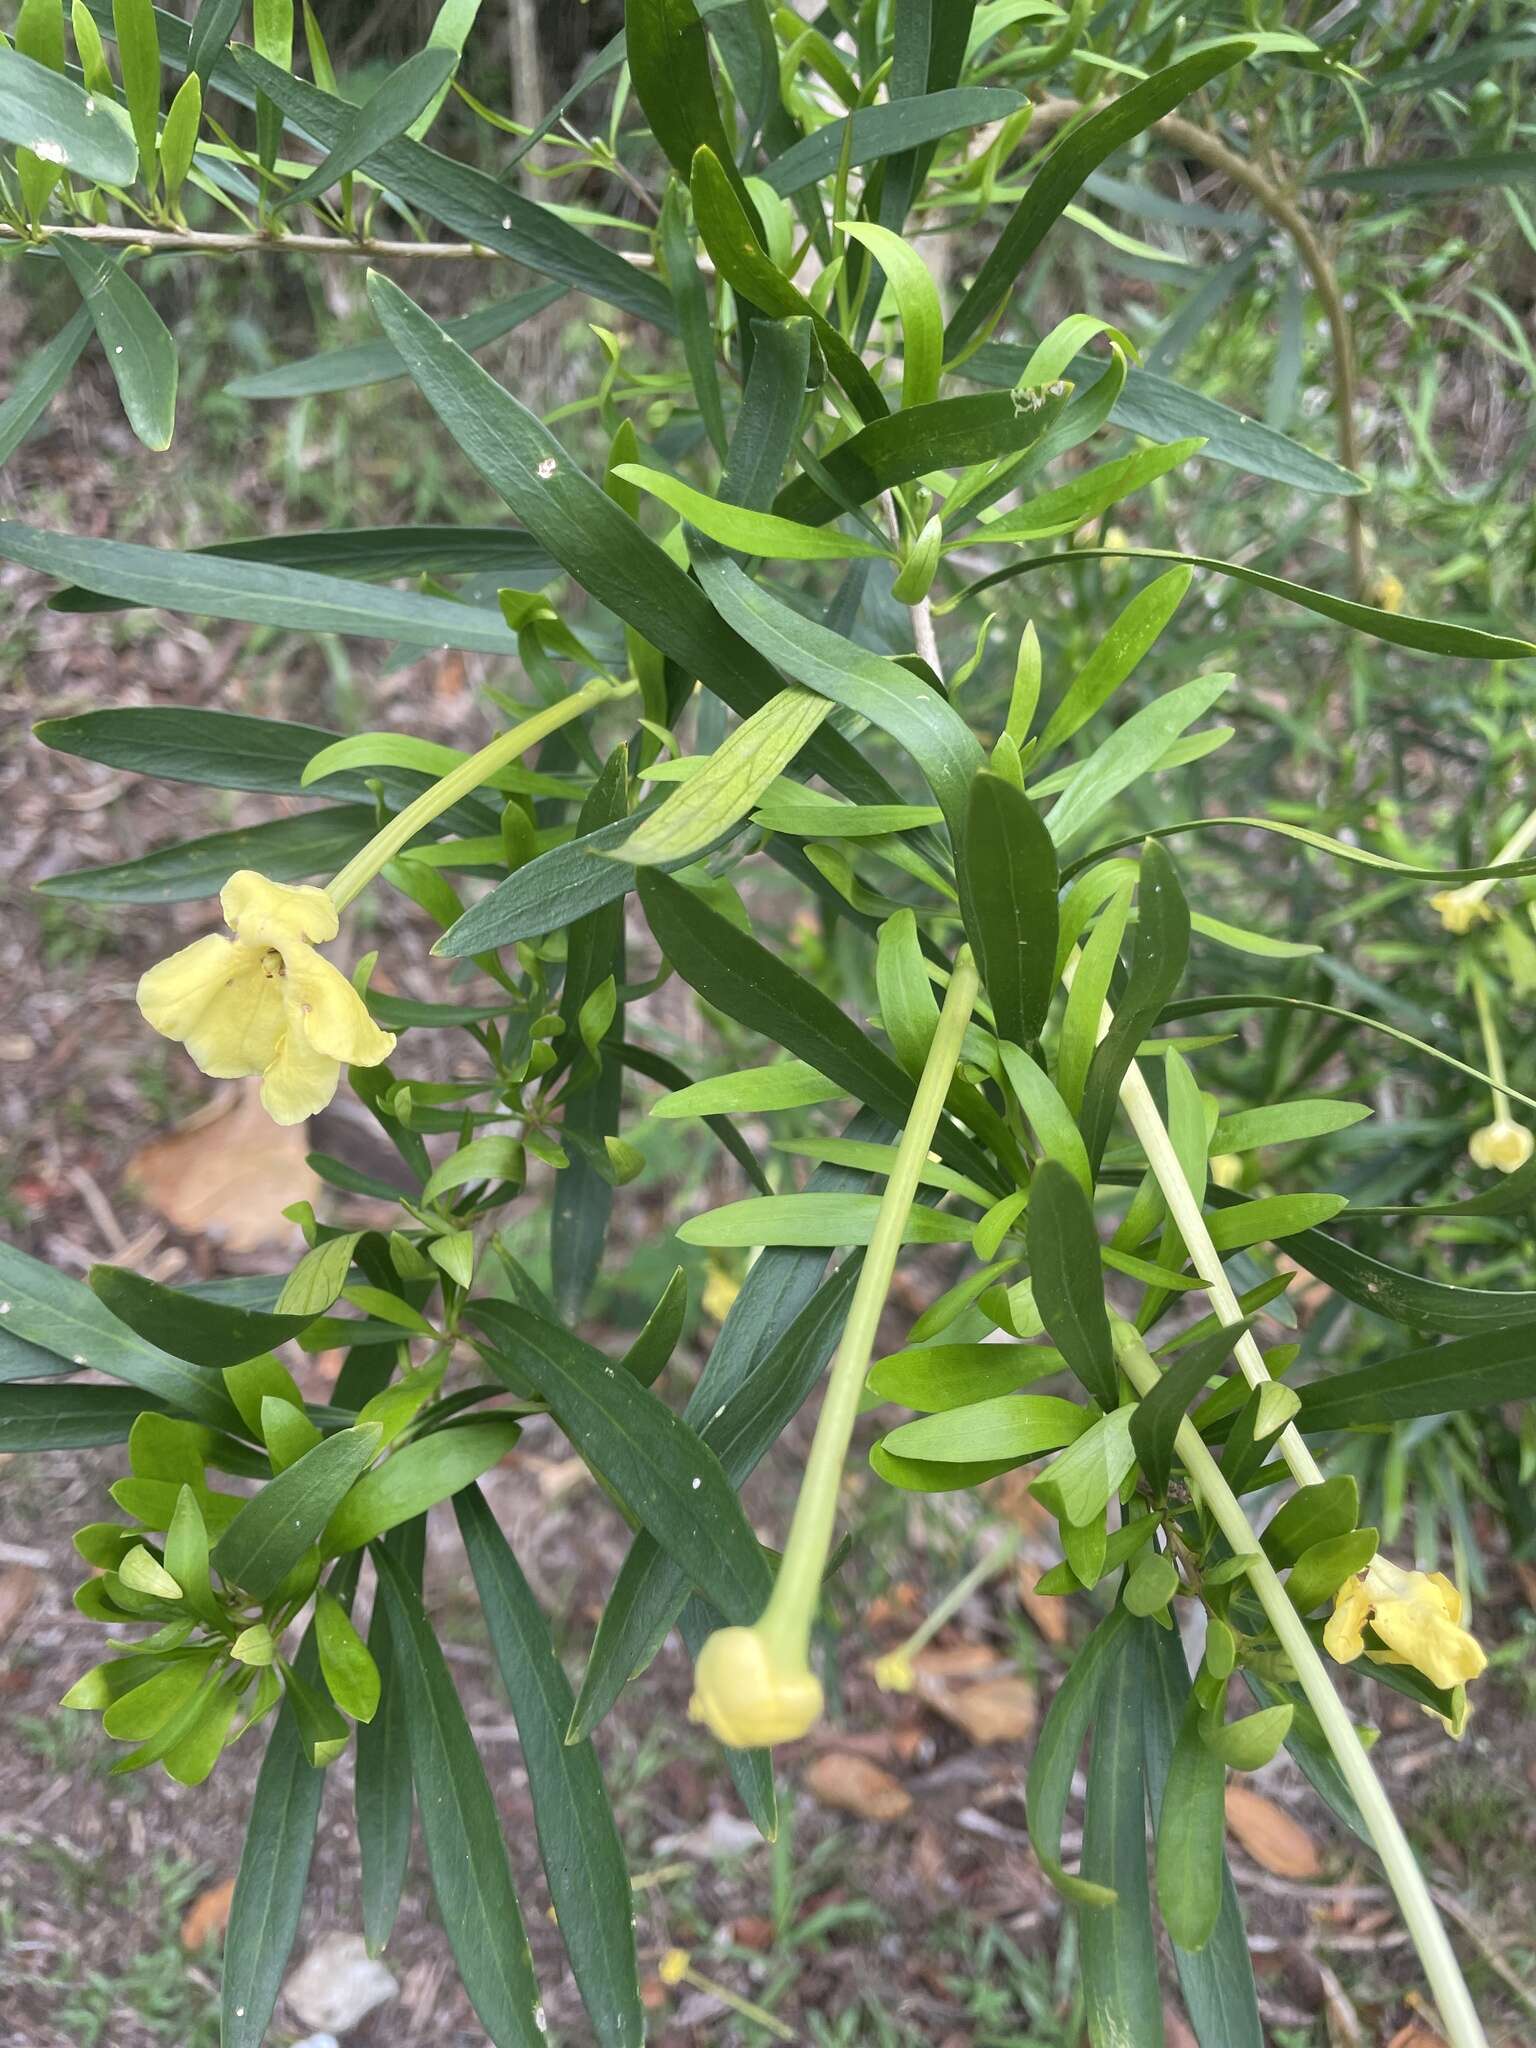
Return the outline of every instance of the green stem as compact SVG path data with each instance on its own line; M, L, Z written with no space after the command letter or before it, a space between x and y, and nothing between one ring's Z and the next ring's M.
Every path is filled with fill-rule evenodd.
M1243 1313L1206 1224L1201 1207L1185 1175L1176 1150L1139 1067L1133 1059L1120 1086L1120 1100L1218 1318L1229 1327L1244 1321ZM1321 1485L1323 1474L1294 1426L1287 1424L1277 1439L1281 1454L1299 1486ZM1257 1390L1274 1385L1252 1333L1245 1332L1235 1343L1234 1354L1246 1381ZM1075 948L1061 977L1069 989L1080 957ZM1105 1036L1114 1017L1107 1003L1100 1012L1099 1039Z
M599 705L633 693L638 685L599 677L582 686L569 697L533 715L503 733L426 790L387 823L326 886L338 910L345 908L397 853L427 825L536 743Z
M1365 1821L1418 1953L1452 2048L1487 2048L1486 2039L1455 1955L1411 1847L1306 1628L1262 1548L1259 1537L1192 1421L1185 1417L1175 1439L1177 1452L1191 1481L1233 1551L1248 1558L1247 1577L1319 1723L1341 1773ZM1148 1394L1160 1379L1160 1371L1135 1328L1117 1316L1113 1326L1117 1360L1139 1395Z
M902 1659L909 1659L918 1654L976 1590L1007 1567L1018 1553L1022 1540L1022 1531L1009 1529L947 1592L895 1654Z
M1490 865L1502 866L1520 859L1536 839L1536 809L1533 809L1494 856ZM1480 903L1497 885L1497 877L1484 877L1477 881L1464 885L1456 894L1466 901Z
M1496 1122L1510 1119L1511 1103L1505 1088L1506 1072L1501 1042L1486 983L1481 973L1474 970L1472 977L1472 990L1490 1078L1492 1083L1492 1114Z
M883 1196L827 1387L778 1575L758 1631L776 1647L804 1661L834 1526L839 1485L880 1320L936 1126L956 1068L978 989L978 973L969 947L962 947L956 958L945 999Z

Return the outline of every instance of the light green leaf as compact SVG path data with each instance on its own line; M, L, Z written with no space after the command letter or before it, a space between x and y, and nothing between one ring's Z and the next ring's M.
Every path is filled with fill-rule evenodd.
M902 410L938 400L943 350L943 313L937 286L919 251L899 234L871 222L843 221L836 223L837 229L869 250L881 267L896 303L903 336Z

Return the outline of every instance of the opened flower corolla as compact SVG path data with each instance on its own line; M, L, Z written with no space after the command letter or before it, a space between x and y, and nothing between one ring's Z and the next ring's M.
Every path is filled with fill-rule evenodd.
M335 1094L343 1064L373 1067L389 1057L396 1039L373 1022L361 997L342 972L314 949L337 936L339 915L331 896L318 887L276 884L252 870L234 873L219 896L233 939L210 933L146 971L137 987L138 1007L154 1030L183 1044L197 1066L213 1078L261 1077L261 1104L277 1124L297 1124L325 1107Z
M1437 1686L1449 1692L1478 1676L1486 1666L1485 1654L1473 1636L1460 1625L1464 1606L1458 1588L1444 1574L1405 1570L1378 1556L1363 1573L1349 1578L1336 1594L1334 1611L1324 1631L1324 1647L1337 1662L1350 1663L1364 1651L1374 1663L1411 1666ZM1367 1626L1376 1640L1367 1643Z

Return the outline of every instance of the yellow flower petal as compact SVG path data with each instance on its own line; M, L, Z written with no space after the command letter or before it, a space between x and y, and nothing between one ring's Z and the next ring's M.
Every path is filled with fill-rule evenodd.
M1364 1627L1371 1611L1371 1598L1361 1577L1355 1576L1347 1580L1335 1595L1334 1611L1325 1627L1323 1640L1325 1649L1336 1662L1346 1664L1358 1658L1364 1649Z
M299 1029L312 1049L332 1059L362 1066L376 1065L388 1058L396 1043L394 1035L380 1029L371 1018L361 997L342 972L307 946L299 943L284 949L285 1001L291 1028Z
M1474 1164L1485 1170L1495 1168L1507 1174L1515 1172L1529 1160L1536 1149L1536 1138L1528 1127L1508 1118L1500 1118L1474 1132L1469 1140L1468 1151Z
M716 1630L705 1643L695 1666L695 1690L688 1709L690 1719L704 1722L720 1741L731 1747L751 1749L800 1738L814 1726L823 1709L822 1687L804 1663L791 1663L755 1628L735 1626Z
M1418 1670L1434 1684L1448 1691L1477 1677L1486 1666L1486 1657L1474 1638L1459 1625L1460 1596L1442 1575L1412 1574L1413 1588L1410 1597L1377 1599L1372 1619L1373 1630L1397 1660Z
M273 1058L263 1072L260 1099L264 1110L280 1125L298 1124L327 1106L335 1094L341 1074L341 1062L314 1049L301 1030L286 1029L281 1036Z
M284 1027L281 988L274 974L267 972L261 953L211 934L149 969L138 983L137 1000L142 1013L156 1031L183 1043L199 1069L214 1078L238 1078L262 1072L272 1059Z
M243 943L260 949L281 948L296 941L323 943L337 936L339 923L336 905L324 889L305 885L297 886L274 883L255 871L243 870L232 875L219 895L225 920Z

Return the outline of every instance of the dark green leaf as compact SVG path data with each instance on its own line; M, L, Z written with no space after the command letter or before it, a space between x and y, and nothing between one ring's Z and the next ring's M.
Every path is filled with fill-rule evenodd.
M1200 2048L1263 2048L1264 2039L1242 1911L1223 1849L1221 1856L1221 1900L1214 1930L1203 1949L1194 1953L1175 1946L1174 1955L1186 2008ZM1144 1646L1143 1732L1148 1805L1154 1824L1162 1810L1172 1754L1191 1693L1191 1683L1179 1634L1144 1621L1136 1625Z
M1100 1622L1078 1653L1051 1703L1030 1760L1026 1791L1026 1811L1031 1844L1048 1879L1062 1894L1094 1907L1114 1904L1114 1896L1102 1884L1067 1874L1062 1863L1063 1822L1081 1747L1095 1716L1105 1683L1118 1659L1125 1654L1133 1621L1123 1608L1118 1608Z
M1080 1915L1084 2004L1090 2039L1097 2043L1135 2043L1137 2048L1159 2048L1163 2040L1162 1999L1148 1879L1142 1719L1145 1647L1141 1628L1131 1628L1123 1652L1111 1662L1100 1690L1088 1769L1081 1868L1083 1878L1115 1894L1113 1905Z
M836 501L811 474L795 478L773 499L772 510L783 517L814 525L836 518L848 503L869 503L884 491L941 469L961 469L1021 452L1035 445L1059 416L1066 398L1048 395L1043 402L1024 402L1011 390L1004 394L946 398L904 410L864 426L826 455L820 469L840 493Z
M1142 1040L1148 1036L1180 983L1187 963L1190 923L1188 906L1173 863L1158 841L1148 840L1143 847L1137 892L1138 918L1134 954L1124 990L1116 1005L1114 1020L1094 1054L1085 1087L1080 1126L1092 1168L1097 1168L1110 1132L1121 1085Z
M1283 1505L1261 1533L1264 1549L1278 1567L1294 1564L1301 1554L1317 1543L1348 1534L1356 1528L1359 1518L1359 1485L1353 1474L1340 1474L1331 1479L1300 1488Z
M368 579L413 575L494 575L517 587L534 587L554 576L558 565L531 537L512 528L402 525L390 528L335 529L322 532L264 535L252 539L217 543L189 552L196 560L208 557ZM48 608L57 611L111 611L142 601L133 597L116 597L76 584L55 594ZM151 716L155 707L136 707L131 711L82 714L83 718ZM174 715L232 720L239 715L179 707ZM391 349L396 376L407 374ZM367 602L362 592L349 593L359 604Z
M503 1352L519 1377L538 1385L572 1443L621 1500L732 1623L751 1623L762 1611L772 1584L767 1564L717 1456L680 1417L590 1345L543 1319L500 1302L475 1302L472 1313L495 1347L488 1359L494 1370Z
M624 1354L623 1365L644 1386L651 1386L665 1368L682 1333L689 1306L689 1292L686 1270L679 1266L674 1272L646 1323Z
M962 717L943 696L896 663L803 616L718 551L698 549L694 563L700 581L721 616L778 667L819 694L869 720L896 740L914 759L944 811L954 841L961 842L972 781L984 762L979 744Z
M1169 1762L1158 1812L1156 1846L1157 1901L1168 1933L1178 1948L1199 1953L1212 1938L1222 1910L1226 1866L1223 1842L1225 1765L1201 1737L1202 1709L1192 1693L1182 1718Z
M1073 559L1132 557L1139 559L1181 561L1248 584L1384 642L1435 654L1486 660L1522 659L1536 653L1536 642L1439 619L1389 611L1332 595L1247 566L1173 550L1119 546L1074 550ZM974 595L1010 577L1061 561L1059 554L1035 557L980 578L969 586L966 595Z
M644 2021L637 1988L633 1904L625 1855L591 1743L567 1744L565 1738L573 1707L573 1694L551 1646L548 1626L504 1536L477 1487L460 1494L454 1507L485 1617L487 1632L516 1720L552 1903L587 2010L602 2048L630 2048L644 2039Z
M240 14L242 0L201 0L191 25L186 54L187 69L197 75L205 89L215 65L223 54Z
M383 1432L371 1423L339 1432L320 1443L273 1479L242 1507L213 1550L212 1561L223 1577L259 1601L266 1599L315 1543L340 1500L378 1454Z
M1070 129L1045 158L949 323L945 352L953 357L983 329L996 308L1007 298L1022 270L1092 171L1198 88L1252 53L1252 43L1230 38L1213 43L1142 80Z
M1161 444L1196 434L1204 440L1202 458L1318 495L1363 495L1369 487L1363 478L1318 455L1261 422L1146 369L1130 366L1107 416L1116 425ZM968 358L958 374L985 385L1016 385L1032 352L1023 346L988 344ZM1065 370L1080 402L1110 370L1100 359L1080 354Z
M962 87L938 91L855 109L853 113L825 123L765 166L759 175L770 188L786 198L835 173L847 146L850 167L915 148L977 126L1001 120L1024 104L1020 94L998 87Z
M1131 1437L1144 1475L1155 1496L1164 1495L1171 1475L1175 1435L1190 1403L1206 1384L1255 1318L1245 1316L1240 1323L1223 1328L1190 1345L1166 1366L1156 1387L1137 1403L1131 1422Z
M35 885L40 894L103 903L169 903L213 897L236 870L253 867L272 881L290 882L337 869L373 835L379 821L373 809L350 805L332 807L201 838L175 842L137 860L45 877Z
M164 1287L140 1274L100 1264L90 1269L89 1285L115 1318L152 1345L199 1366L221 1368L244 1362L297 1336L313 1318L306 1315L272 1315Z
M626 49L633 88L656 142L685 182L690 179L696 150L707 146L724 169L743 207L755 218L755 211L735 166L733 145L725 130L715 92L705 29L692 0L625 0Z
M720 276L746 301L776 319L809 317L828 368L865 422L885 415L890 409L870 373L848 341L816 309L812 302L777 267L763 249L733 184L734 175L708 147L701 147L694 157L690 179L697 230Z
M53 153L47 158L82 178L118 186L131 185L137 168L137 151L129 125L118 107L85 92L71 79L9 47L0 47L0 138L35 150L44 142Z
M143 1412L160 1412L162 1403L130 1389L68 1383L61 1384L0 1386L0 1450L6 1453L74 1449L126 1441L135 1420Z
M240 1419L218 1381L149 1344L125 1327L83 1284L6 1245L0 1243L0 1312L7 1333L58 1355L73 1366L103 1372L156 1398L149 1405L164 1403L174 1411L220 1428L240 1430ZM30 1411L39 1418L48 1411L32 1402ZM101 1402L94 1404L104 1418L109 1411Z
M816 1068L843 1089L895 1123L904 1123L912 1101L912 1081L821 991L758 942L712 910L680 884L656 872L645 871L639 881L640 900L658 944L675 969L705 1000ZM934 1139L941 1157L962 1172L977 1172L989 1186L995 1176L984 1155L954 1126L942 1121Z
M381 1592L388 1605L395 1656L394 1682L404 1686L409 1704L407 1731L416 1795L438 1907L464 1988L495 2048L542 2048L544 2016L495 1800L443 1653L408 1576L387 1548L373 1551Z
M362 105L350 110L339 135L318 166L280 199L280 206L286 209L315 198L401 136L439 95L458 66L458 50L428 45L400 64Z
M134 604L304 632L330 631L425 648L459 647L516 657L518 642L496 613L447 599L366 586L271 562L206 552L183 552L49 532L12 521L0 522L0 556Z
M229 1915L223 1972L221 2040L225 2048L262 2048L299 1923L320 1810L325 1772L308 1763L292 1703L285 1702L272 1729L253 1798ZM296 1664L301 1677L312 1684L319 1670L312 1629L306 1636Z
M1117 1377L1104 1294L1104 1278L1091 1200L1068 1167L1048 1157L1035 1169L1027 1218L1027 1244L1036 1305L1050 1336L1075 1376L1108 1413L1117 1404Z
M1320 189L1385 193L1395 199L1418 198L1471 187L1477 189L1536 180L1536 163L1527 149L1429 157L1420 157L1313 175L1306 182Z
M461 236L670 331L674 323L670 300L662 284L587 233L516 192L511 186L403 136L374 153L362 167L386 189L431 215ZM237 47L233 54L247 77L280 108L290 124L328 151L340 145L356 109L286 72L247 48Z
M138 438L153 451L168 449L174 433L178 365L175 345L162 320L126 269L100 249L66 234L54 234L50 239L80 292L112 371L127 418Z
M83 305L45 346L30 354L14 374L9 392L0 407L0 465L9 460L67 380L93 328L90 310Z
M442 330L389 281L376 277L369 282L375 310L417 383L463 452L533 534L590 594L744 717L780 691L782 682L757 649L724 625L699 588L600 487L585 476L540 421L444 336ZM890 785L840 736L824 729L806 749L806 764L855 799L878 802L895 798Z
M1039 1036L1054 990L1058 924L1058 882L1055 844L1028 797L1000 776L982 771L972 784L957 874L966 929L975 951L998 1034L1024 1047Z
M1402 1353L1365 1368L1321 1379L1299 1389L1302 1404L1296 1426L1308 1434L1343 1428L1371 1428L1422 1416L1465 1412L1536 1397L1536 1331L1528 1321L1505 1330L1490 1330L1421 1350Z

